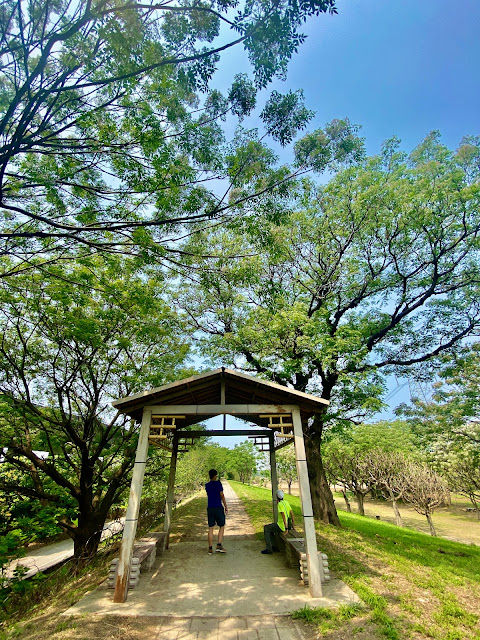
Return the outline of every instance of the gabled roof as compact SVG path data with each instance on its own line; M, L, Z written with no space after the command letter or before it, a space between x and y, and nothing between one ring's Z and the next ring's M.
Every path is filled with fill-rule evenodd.
M299 406L303 419L307 419L317 413L322 412L329 403L324 399L288 388L282 385L222 367L215 370L197 375L114 401L112 405L119 411L128 415L137 420L141 419L143 408L149 405L205 405L220 404L222 383L225 383L225 404L287 404ZM184 422L185 426L196 423L201 419L209 419L212 415L197 414L196 416L187 416ZM256 416L239 416L263 426L263 421Z

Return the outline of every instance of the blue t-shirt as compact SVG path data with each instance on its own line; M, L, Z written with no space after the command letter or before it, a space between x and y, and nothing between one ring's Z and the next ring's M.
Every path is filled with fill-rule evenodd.
M223 486L219 480L206 483L205 488L207 493L208 499L208 508L215 508L222 507L222 503L220 493L223 492Z

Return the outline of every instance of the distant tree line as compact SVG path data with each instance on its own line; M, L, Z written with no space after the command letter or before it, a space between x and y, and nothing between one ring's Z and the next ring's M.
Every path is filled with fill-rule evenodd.
M469 462L469 456L448 455L444 450L439 456L433 446L422 450L418 439L408 422L394 421L361 425L347 434L333 436L323 445L323 454L327 477L332 484L339 486L348 511L352 511L348 494L353 494L357 504L358 513L365 516L364 499L369 494L376 498L382 498L391 503L397 525L403 526L400 510L401 504L409 504L420 514L425 515L432 535L437 534L431 517L436 508L450 504L450 491L468 497L477 511L480 494L480 484L478 480L478 466Z

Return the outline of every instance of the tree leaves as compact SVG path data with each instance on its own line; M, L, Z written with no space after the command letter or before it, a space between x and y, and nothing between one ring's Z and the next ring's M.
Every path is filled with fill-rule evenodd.
M299 90L295 92L290 91L284 97L276 91L272 92L261 114L261 118L265 124L267 133L269 134L283 146L291 142L295 137L298 131L304 129L308 123L314 116L314 112L305 108L303 104L303 91Z
M297 31L307 17L334 10L333 0L306 3L251 0L235 10L236 2L129 3L120 6L82 1L78 2L21 4L8 0L2 6L1 19L5 24L0 43L4 75L0 90L0 184L5 222L0 230L1 251L13 257L23 269L28 261L50 260L73 249L84 255L92 251L136 252L138 239L135 230L142 225L150 229L143 252L150 250L153 242L175 248L168 235L174 228L184 234L183 226L206 220L231 208L232 203L209 185L228 182L228 168L223 165L222 135L215 121L223 119L228 112L241 119L254 109L256 90L265 86L276 73L284 74L288 61L303 38ZM227 98L208 92L221 52L243 42L254 66L255 82L241 74L236 76ZM295 114L290 115L286 105L282 112L292 131L307 122L306 110L297 108L290 98ZM273 132L285 142L292 137L277 126ZM260 194L271 185L262 184Z
M2 451L6 467L19 470L24 481L13 491L65 509L61 527L82 546L83 525L92 528L91 535L101 526L112 503L123 491L133 464L137 430L126 417L118 415L110 406L111 400L175 379L183 373L183 363L189 349L180 320L166 303L158 289L159 281L154 281L131 260L110 256L104 260L94 256L75 266L54 265L54 274L18 276L8 284L4 282L0 293L2 305L0 352L0 420L2 424ZM0 477L0 489L6 487Z

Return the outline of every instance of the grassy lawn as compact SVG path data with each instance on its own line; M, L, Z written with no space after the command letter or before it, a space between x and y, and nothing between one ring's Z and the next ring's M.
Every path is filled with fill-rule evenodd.
M472 506L469 500L461 496L451 495L452 502L451 506L436 509L433 515L433 520L438 536L449 538L459 542L480 544L480 523L475 512L467 512L465 509ZM391 504L384 501L367 498L364 504L366 515L371 517L380 516L381 520L395 524L394 513ZM406 528L415 529L429 534L429 528L425 516L417 513L410 505L400 504L399 508ZM341 493L334 493L335 502L338 510L346 511L345 503ZM357 507L354 497L349 495L351 503L352 512L357 513Z
M337 640L355 637L361 640L369 638L399 638L451 640L480 639L480 548L439 538L416 531L397 527L392 524L340 511L341 529L317 523L318 548L328 554L330 567L335 576L349 584L366 605L363 611L345 608L335 613L324 611L302 611L297 615L319 626L323 637ZM243 502L258 536L262 538L263 524L271 520L271 490L229 481ZM301 522L300 499L295 496L285 495L294 510L297 522Z

